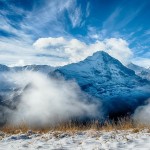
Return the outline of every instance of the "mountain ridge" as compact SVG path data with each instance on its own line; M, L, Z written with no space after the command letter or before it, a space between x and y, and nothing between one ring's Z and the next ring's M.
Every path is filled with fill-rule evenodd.
M150 68L147 69L143 67L136 65L132 63L131 63L127 65L128 68L135 71L136 75L140 76L141 78L146 79L150 81Z
M10 70L22 71L25 70L33 71L37 71L45 73L50 76L59 78L61 76L66 80L75 80L83 91L92 98L96 99L103 104L103 108L107 113L105 114L115 114L114 116L118 116L117 114L124 114L128 112L134 111L137 106L144 104L145 100L150 97L150 81L143 79L137 75L136 75L134 71L126 67L120 62L105 52L99 51L88 57L82 61L75 63L56 68L50 67L52 66L35 65L20 67L11 68ZM46 69L46 71L42 69Z
M88 57L84 60L77 63L70 64L59 68L55 70L55 73L59 75L59 74L63 76L66 80L74 80L78 83L82 90L90 95L99 99L104 102L105 108L109 109L110 112L121 113L135 110L134 109L134 108L143 103L146 99L150 97L150 82L147 80L140 77L136 75L134 71L124 66L116 59L112 57L108 54L104 52L97 52L91 56ZM125 105L124 109L121 105Z

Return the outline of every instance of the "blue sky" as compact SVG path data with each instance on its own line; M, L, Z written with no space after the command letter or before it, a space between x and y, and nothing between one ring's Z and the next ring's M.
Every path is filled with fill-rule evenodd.
M15 65L38 64L45 64L57 66L79 61L99 50L104 50L114 57L120 60L125 65L131 61L139 65L146 67L150 66L150 8L150 1L148 0L140 1L142 0L129 0L131 1L123 0L0 0L0 64Z

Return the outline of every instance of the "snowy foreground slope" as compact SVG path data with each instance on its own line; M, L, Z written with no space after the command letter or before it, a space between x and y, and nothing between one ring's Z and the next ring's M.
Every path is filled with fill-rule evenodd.
M88 131L77 132L73 133L67 132L50 132L45 134L41 134L33 133L31 131L25 134L9 135L3 134L5 133L0 133L0 150L23 150L30 149L34 150L35 149L64 150L149 150L150 148L150 133L146 130L141 131L136 133L130 130L131 131L113 131L109 132L101 131L88 130Z

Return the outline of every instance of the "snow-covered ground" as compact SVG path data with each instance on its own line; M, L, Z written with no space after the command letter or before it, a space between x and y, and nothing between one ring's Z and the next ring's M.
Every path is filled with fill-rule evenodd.
M68 132L51 132L43 134L39 134L31 132L31 131L25 134L10 135L0 132L0 150L28 150L26 149L32 150L36 149L61 150L121 150L150 150L150 134L148 130L144 130L136 133L132 131L110 131L112 132L96 131L91 130L87 131L82 131L80 132L78 131L74 133Z

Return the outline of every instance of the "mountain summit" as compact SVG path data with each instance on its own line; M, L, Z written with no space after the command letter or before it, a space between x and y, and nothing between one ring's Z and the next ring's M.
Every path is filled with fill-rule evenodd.
M56 70L60 73L67 79L73 79L77 81L83 90L93 95L102 99L106 99L112 97L117 97L122 95L126 96L131 94L129 94L131 90L136 88L140 86L140 87L144 87L147 83L149 81L141 79L140 77L135 74L135 72L122 65L118 60L112 57L106 53L102 51L93 54L93 56L89 56L84 60L77 63L67 65Z

